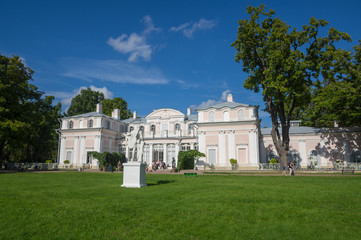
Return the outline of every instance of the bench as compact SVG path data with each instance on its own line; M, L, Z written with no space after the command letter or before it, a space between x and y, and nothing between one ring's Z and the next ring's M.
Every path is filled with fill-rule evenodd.
M354 169L344 169L343 167L342 171L342 175L343 174L348 172L354 174Z
M182 176L187 177L197 177L197 173L184 173L184 175Z
M109 166L105 168L105 171L108 172L113 172L113 167L111 166Z

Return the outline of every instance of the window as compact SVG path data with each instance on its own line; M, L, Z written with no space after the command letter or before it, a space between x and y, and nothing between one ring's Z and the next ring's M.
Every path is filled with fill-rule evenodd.
M149 145L145 144L143 148L143 162L148 164L149 166L149 163L150 149Z
M243 110L239 110L238 113L238 120L244 120L244 111Z
M111 128L110 125L111 127L110 123L111 125L110 121L106 121L106 128L109 129Z
M91 118L88 122L88 128L92 128L93 126L93 121Z
M155 132L156 130L156 129L155 125L151 125L151 132Z
M73 128L73 121L69 121L69 123L68 128L71 129Z
M79 128L83 128L83 120L80 120L79 123Z
M336 149L332 149L331 152L331 161L336 162L340 161L341 160L340 157L339 151Z
M134 127L132 126L129 127L129 132L132 132L134 129Z
M179 131L180 129L180 124L176 123L178 124L175 124L175 131Z
M193 124L189 124L188 127L188 134L190 135L192 133L194 125Z
M167 147L167 166L172 166L172 162L174 158L175 160L175 145L173 144L168 144Z
M153 162L157 161L162 162L163 160L164 153L163 144L155 144L153 148Z
M71 164L72 158L72 151L67 151L66 154L66 159L64 160L68 160Z
M182 144L181 149L182 147L182 151L186 151L191 150L190 144Z
M229 121L229 112L227 111L226 110L223 114L223 120L225 121Z
M309 155L309 164L312 164L314 166L319 166L320 164L320 157L317 151L318 150L312 150Z
M212 111L213 112L209 112L209 122L214 122L214 112Z
M216 163L216 149L208 149L208 156L209 164L211 164L215 165Z
M140 128L139 128L142 133L143 137L144 135L144 126L140 126Z
M290 150L288 154L289 154L288 157L288 159L290 162L297 163L300 161L300 157L298 152L294 150Z
M353 150L350 157L350 161L352 162L361 163L361 154L360 150Z

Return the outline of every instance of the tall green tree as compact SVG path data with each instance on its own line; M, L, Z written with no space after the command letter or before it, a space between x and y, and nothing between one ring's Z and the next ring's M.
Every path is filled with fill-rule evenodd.
M67 116L72 116L76 115L95 111L96 107L96 104L101 103L104 99L104 95L102 92L94 91L89 88L85 89L82 89L80 93L71 100L71 104L66 113Z
M328 77L317 82L314 89L313 88L311 103L305 111L299 113L299 118L302 119L302 124L306 126L319 127L334 127L334 121L338 121L338 126L342 127L361 126L361 42L350 51L341 51L339 56L332 56L335 60L333 64L335 66L332 71L329 72Z
M0 166L4 160L19 161L42 161L37 157L41 156L45 159L51 157L49 152L56 153L57 143L57 138L54 131L56 125L58 127L57 118L59 117L61 105L52 106L53 97L42 97L43 92L39 91L35 85L31 84L33 71L28 67L26 67L18 56L8 57L0 55Z
M265 5L257 7L248 7L246 12L250 15L249 19L239 21L237 40L232 45L237 51L235 57L236 62L242 62L243 70L249 75L243 84L245 88L257 92L261 91L266 106L265 110L270 114L272 122L271 136L275 147L279 155L281 165L287 165L289 146L290 141L289 134L290 122L294 115L295 109L303 110L310 104L312 85L321 77L326 78L330 71L334 69L335 60L332 56L341 54L341 50L336 48L335 43L340 40L352 41L347 33L342 33L331 27L326 36L320 37L320 29L327 26L328 22L324 20L318 20L312 17L308 25L304 25L301 30L292 28L275 15L273 10L265 11Z
M120 111L120 119L127 119L131 117L132 116L130 111L127 107L127 102L123 99L120 97L116 97L118 98L109 99L105 99L102 101L102 105L103 113L109 116L111 116L113 110L115 109L119 109Z

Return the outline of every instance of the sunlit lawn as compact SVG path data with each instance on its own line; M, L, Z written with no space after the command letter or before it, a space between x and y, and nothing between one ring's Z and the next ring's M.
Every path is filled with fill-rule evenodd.
M149 186L141 189L121 188L123 174L115 173L55 172L51 173L24 173L0 174L0 239L361 239L361 176L266 176L256 176L206 175L185 178L180 175L147 175L146 182Z

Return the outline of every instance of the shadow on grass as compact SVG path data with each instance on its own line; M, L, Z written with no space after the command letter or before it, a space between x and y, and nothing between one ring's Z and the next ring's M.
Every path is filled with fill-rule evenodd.
M174 180L159 180L161 181L157 181L157 183L147 183L147 186L152 187L150 186L155 186L165 184L173 183L176 181Z

